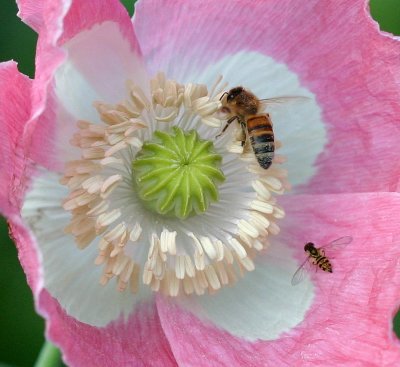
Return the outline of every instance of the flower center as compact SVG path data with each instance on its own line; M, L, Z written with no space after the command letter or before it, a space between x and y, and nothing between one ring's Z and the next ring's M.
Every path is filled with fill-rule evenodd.
M179 218L184 219L190 215L204 213L212 201L218 201L218 193L217 184L224 181L224 176L221 170L219 169L222 157L214 151L212 142L200 139L198 134L195 130L185 133L180 127L173 127L173 133L158 131L154 132L154 139L144 143L142 149L137 155L132 165L134 179L136 184L139 197L146 203L148 208L162 215L172 214Z
M63 208L71 213L72 218L65 231L74 236L77 245L81 250L92 244L100 248L95 264L104 266L100 283L104 285L115 279L120 292L129 287L132 292L137 292L140 282L154 290L170 295L213 292L225 285L233 283L246 270L254 270L253 259L258 251L268 247L268 236L280 232L275 220L284 217L284 212L277 204L274 195L283 193L286 187L286 173L276 164L282 161L278 154L269 170L262 169L257 162L253 152L243 152L240 139L234 143L234 126L221 138L215 139L223 123L218 114L221 106L220 97L224 91L217 82L209 93L205 85L188 84L182 85L167 79L160 73L150 81L150 88L127 83L128 92L126 100L116 105L94 103L102 122L78 121L78 130L70 143L80 151L81 159L68 162L61 183L69 187L70 193L63 203Z

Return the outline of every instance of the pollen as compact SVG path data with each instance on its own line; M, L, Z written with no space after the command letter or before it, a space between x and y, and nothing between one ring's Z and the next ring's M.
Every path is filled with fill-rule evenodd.
M234 131L220 139L215 139L225 121L221 115L220 98L224 91L219 79L210 90L204 85L191 83L179 84L159 72L146 89L128 81L126 99L115 105L99 102L95 103L101 122L78 121L77 130L71 141L72 149L78 149L81 158L67 163L61 183L69 188L69 195L63 200L63 208L71 214L71 221L64 231L73 236L78 248L83 250L89 246L97 246L98 254L93 263L103 269L100 283L107 287L111 282L120 291L129 290L135 294L143 285L166 295L214 293L222 287L233 283L246 272L254 269L253 261L258 251L268 248L269 236L279 234L278 222L284 215L284 211L277 203L277 195L281 195L289 186L286 180L286 172L279 166L283 159L277 154L269 170L261 169L252 152L244 152Z

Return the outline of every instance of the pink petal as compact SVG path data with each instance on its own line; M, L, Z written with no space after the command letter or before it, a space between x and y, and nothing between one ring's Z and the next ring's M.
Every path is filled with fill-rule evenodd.
M61 0L48 0L41 3L44 25L40 28L37 52L36 69L32 95L33 115L25 133L25 144L31 147L31 155L35 161L51 169L61 169L63 164L59 149L65 150L76 123L77 118L63 99L70 98L81 100L82 91L79 84L74 82L73 78L76 73L71 76L61 67L69 64L75 67L82 79L86 80L100 100L112 94L116 96L122 95L125 90L124 81L128 78L135 78L134 70L139 81L144 77L141 65L139 48L128 13L118 0L97 0L93 1L75 0L71 1ZM61 71L65 81L70 81L71 85L63 84L54 79L57 71ZM113 30L104 39L97 37L105 27ZM93 100L88 95L82 104L94 111L92 104ZM21 11L28 9L23 7Z
M45 290L40 297L39 305L41 312L50 316L47 329L48 337L55 343L62 348L64 361L70 366L83 367L94 366L98 367L121 366L135 366L139 367L156 366L168 367L177 366L167 340L162 330L154 303L143 304L127 322L116 321L103 328L96 328L77 321L67 315L58 304Z
M22 188L23 184L21 180L24 169L24 163L21 142L21 138L24 127L30 116L30 108L31 80L23 74L19 73L15 62L12 61L8 62L0 63L0 127L2 135L0 149L0 213L7 215L11 215L18 211L23 194Z
M287 65L289 69L297 73L304 87L315 93L323 111L323 118L328 127L328 144L317 163L318 172L303 191L310 192L327 193L361 191L395 191L399 189L400 172L397 158L400 154L399 134L400 96L398 85L400 45L398 41L380 32L376 23L372 21L367 8L368 1L342 0L338 2L324 2L312 0L299 4L290 0L254 1L244 0L232 2L228 0L192 2L169 0L148 0L137 3L134 24L146 60L151 71L164 70L170 77L183 78L187 75L193 75L226 56L243 50L259 52ZM299 140L298 149L308 149Z
M32 290L36 298L41 291L43 282L41 276L41 265L39 259L37 245L36 241L33 235L29 230L22 222L18 216L14 216L11 220L10 216L8 220L10 231L10 235L13 239L18 249L18 257L26 275L28 283Z
M18 15L21 19L33 29L39 32L40 28L43 24L43 5L44 1L38 0L17 0L19 10Z
M217 327L207 320L201 320L192 313L179 307L168 299L159 298L157 302L161 323L178 363L185 366L196 366L205 365L212 360L214 366L331 366L394 366L400 359L400 344L392 330L392 319L398 307L400 296L400 257L398 215L400 208L400 201L397 195L388 193L372 194L301 196L289 198L287 222L280 238L293 245L300 259L304 259L303 244L310 240L322 244L344 235L353 235L353 242L340 252L332 260L335 271L331 274L320 272L311 275L316 287L314 302L302 323L276 340L251 342L233 335ZM225 312L230 313L231 308L227 303ZM243 300L243 309L248 304ZM243 317L243 314L236 314L235 317Z

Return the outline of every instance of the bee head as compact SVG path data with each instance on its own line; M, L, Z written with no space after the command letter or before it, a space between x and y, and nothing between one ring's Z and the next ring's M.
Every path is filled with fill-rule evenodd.
M315 248L315 247L313 243L309 242L307 243L306 243L304 247L304 251L309 251L307 252L313 251L311 250Z
M232 88L228 93L227 98L227 102L231 102L240 94L244 91L244 88L240 86L238 87Z

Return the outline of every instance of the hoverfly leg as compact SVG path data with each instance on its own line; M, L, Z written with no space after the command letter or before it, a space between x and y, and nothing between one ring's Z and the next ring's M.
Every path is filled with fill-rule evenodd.
M216 138L220 137L226 130L232 122L236 119L238 119L238 116L234 116L229 119L228 119L226 124L220 134L217 135Z

